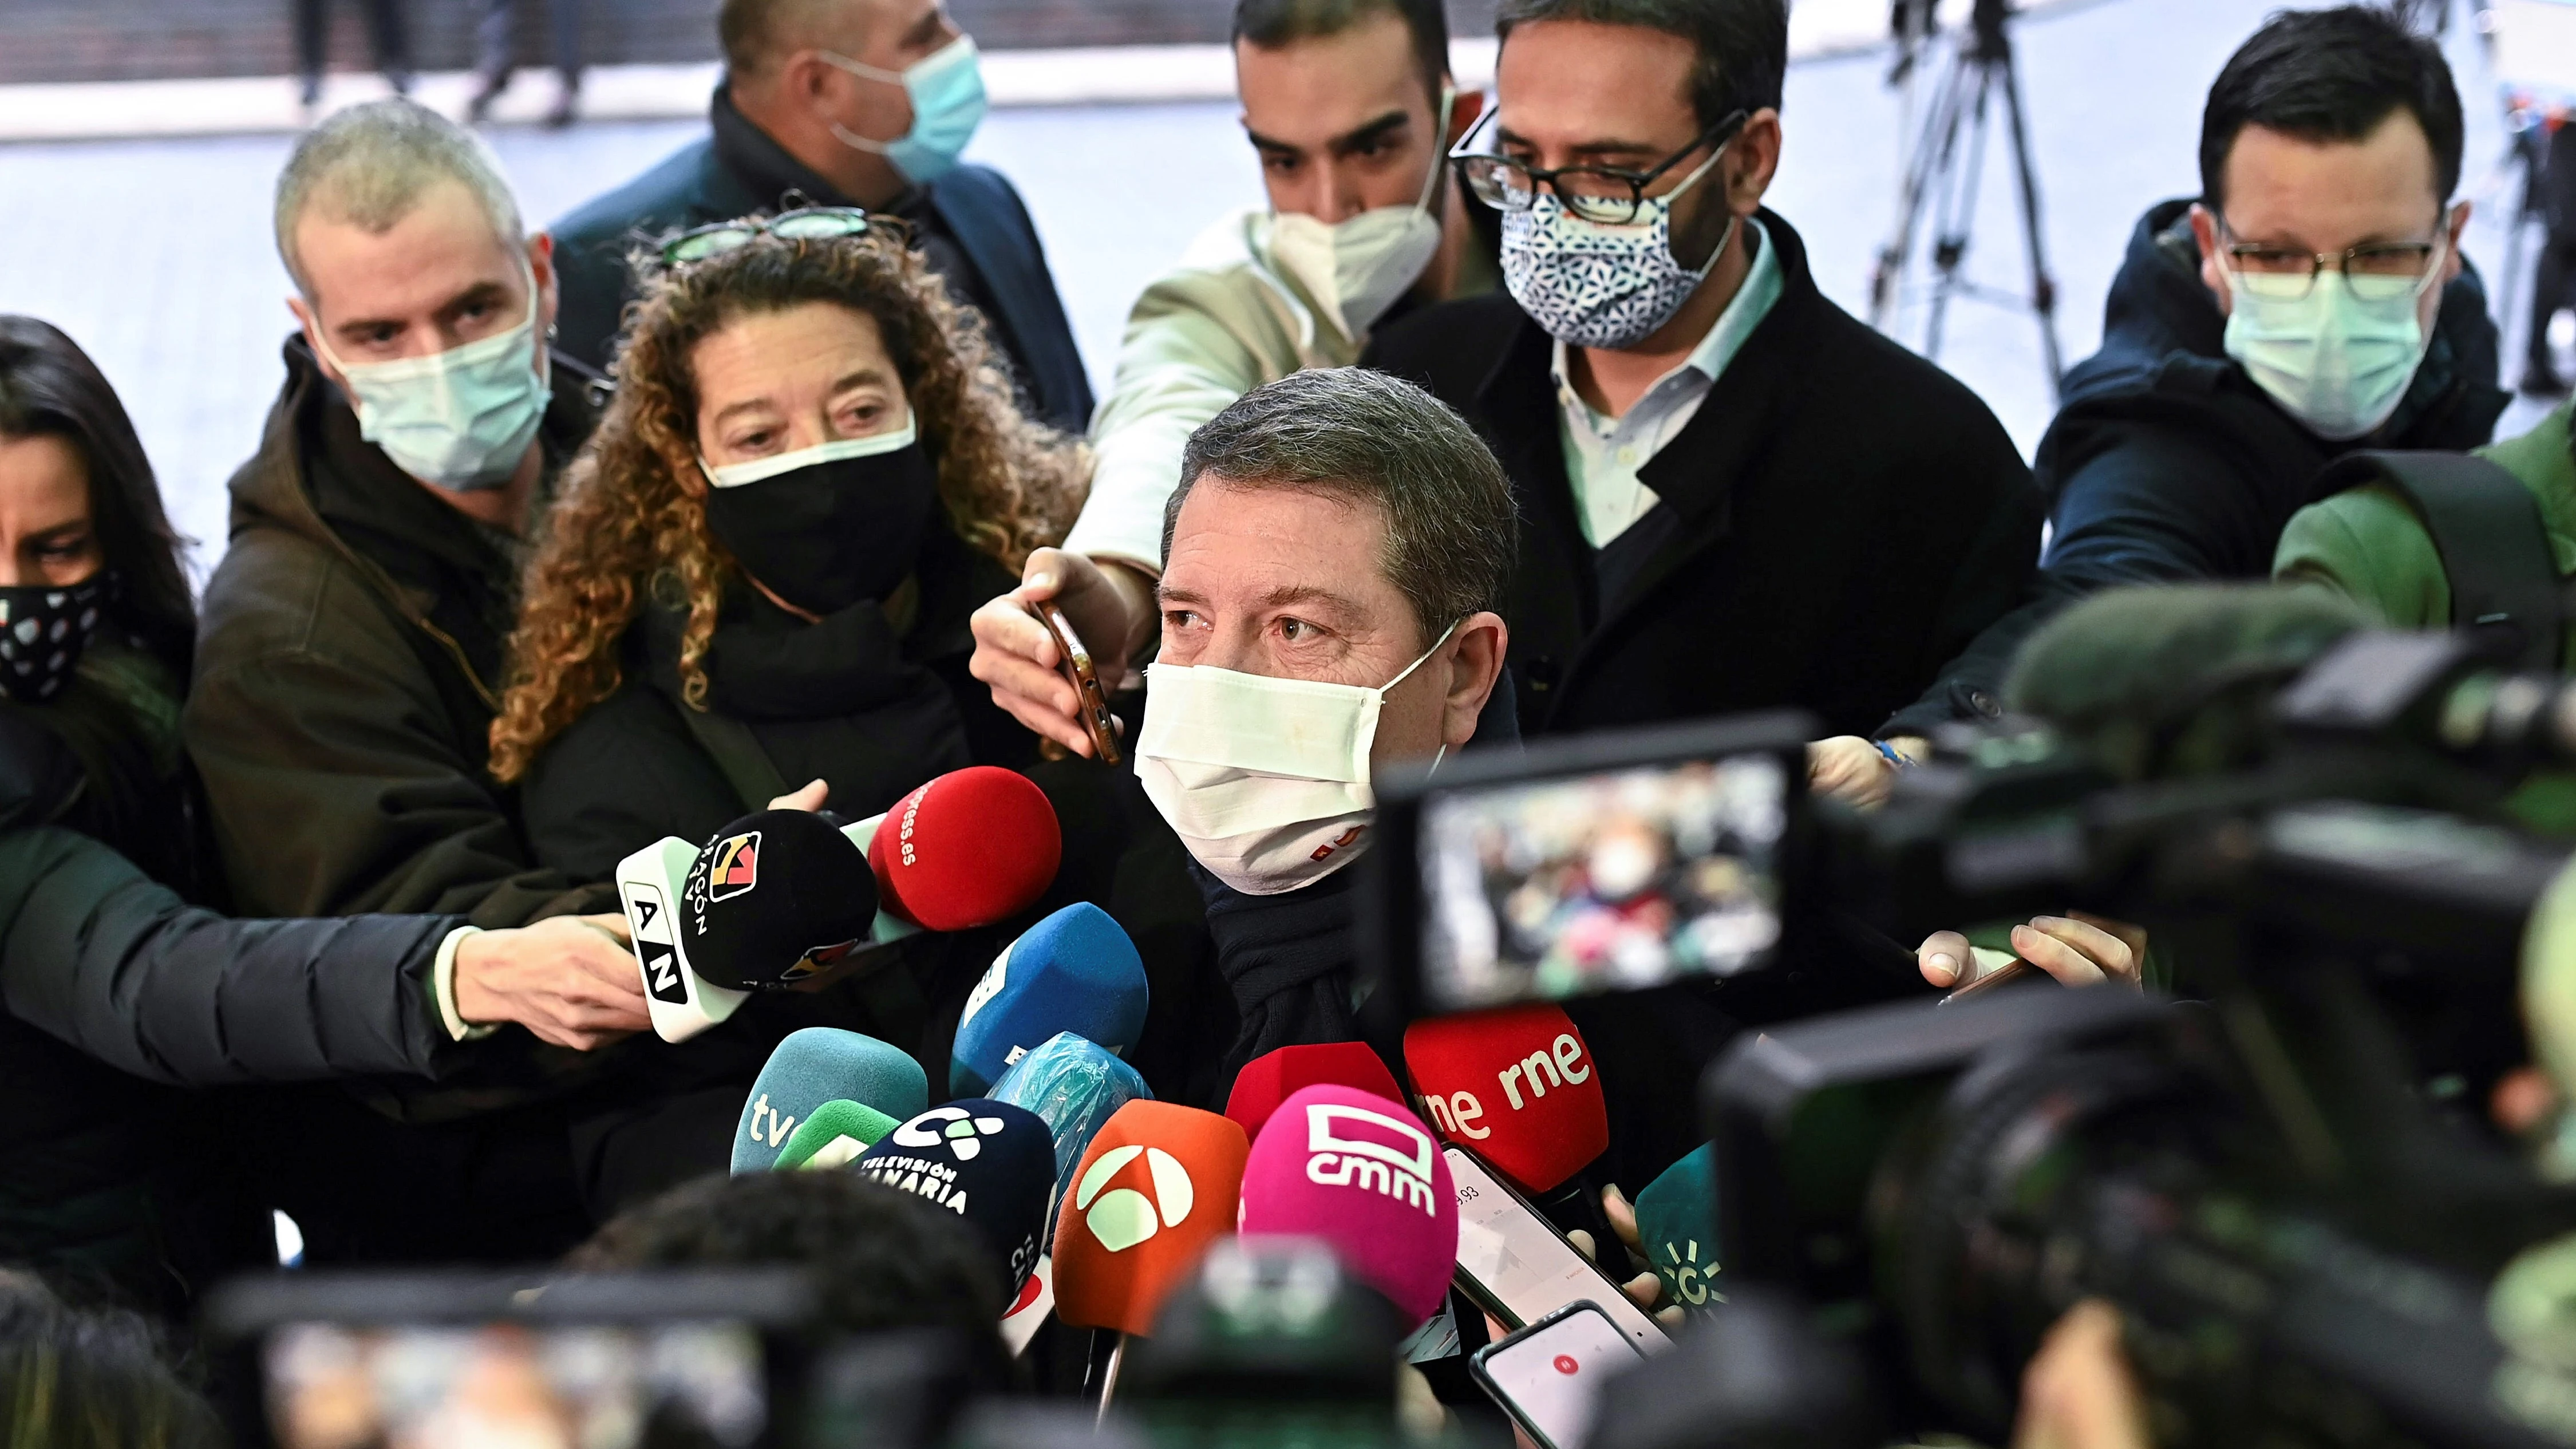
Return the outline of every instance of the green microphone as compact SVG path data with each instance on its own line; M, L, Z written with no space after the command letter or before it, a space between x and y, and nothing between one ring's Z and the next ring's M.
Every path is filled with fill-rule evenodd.
M773 1170L820 1169L847 1166L899 1124L897 1119L859 1102L838 1098L816 1107L791 1135L773 1165Z

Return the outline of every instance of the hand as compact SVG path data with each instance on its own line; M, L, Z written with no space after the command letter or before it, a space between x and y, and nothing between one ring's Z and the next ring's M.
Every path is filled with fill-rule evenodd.
M518 1023L548 1043L587 1052L650 1026L641 975L630 949L623 915L551 918L523 928L482 932L461 939L454 960L453 989L458 1014L469 1024Z
M1073 686L1057 671L1063 661L1051 635L1029 609L1041 600L1055 600L1089 651L1104 687L1114 690L1126 674L1129 657L1154 623L1153 593L1141 574L1123 565L1102 566L1081 555L1050 548L1036 550L1027 562L1022 586L979 607L969 621L976 645L969 661L969 674L989 686L995 703L1031 730L1084 757L1094 754Z
M2143 927L2070 911L2066 917L2042 916L2013 929L2011 940L2016 955L2066 986L2087 986L2113 982L2138 989L2147 952L2147 933ZM1941 931L1927 938L1918 948L1918 965L1926 981L1947 988L1961 981L1962 965L1973 960L1967 940L1957 931Z
M1810 793L1837 798L1859 809L1873 809L1885 803L1899 770L1872 741L1857 736L1838 736L1807 744ZM1908 737L1889 740L1888 745L1909 761L1919 758L1926 748L1925 742Z
M826 781L818 778L797 789L769 801L767 808L771 810L783 810L809 813L820 811L828 798L829 791Z
M2080 1302L2058 1320L2025 1371L2012 1449L2149 1449L2150 1442L2143 1400L2122 1349L2120 1314L2106 1302L2097 1299Z
M1630 1261L1622 1264L1603 1264L1591 1234L1585 1229L1570 1229L1566 1235L1569 1243L1618 1282L1621 1271L1635 1268L1643 1252L1634 1210L1614 1184L1602 1188L1601 1201L1607 1220ZM1621 1290L1640 1309L1650 1314L1669 1329L1680 1326L1684 1311L1678 1303L1658 1308L1665 1295L1663 1280L1648 1268L1621 1281Z

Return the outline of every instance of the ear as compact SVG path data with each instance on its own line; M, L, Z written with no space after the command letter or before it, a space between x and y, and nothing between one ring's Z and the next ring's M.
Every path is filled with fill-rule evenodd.
M530 234L526 244L528 265L535 289L537 332L547 335L557 319L559 308L559 279L552 261L554 246L550 233L541 231Z
M1441 739L1451 749L1462 747L1474 736L1480 715L1500 676L1508 645L1508 627L1500 615L1486 610L1469 616L1459 626L1449 646L1450 683L1442 704Z
M1739 215L1750 215L1757 211L1778 169L1783 137L1778 110L1767 107L1754 112L1729 146L1719 170L1726 183L1730 209Z
M2217 216L2202 203L2195 202L2188 213L2201 260L2200 274L2205 286L2211 291L2223 316L2232 311L2232 292L2228 281L2217 231Z
M2444 274L2443 279L2445 285L2460 276L2464 266L2464 258L2461 247L2465 231L2473 210L2473 203L2465 198L2453 204L2449 220Z

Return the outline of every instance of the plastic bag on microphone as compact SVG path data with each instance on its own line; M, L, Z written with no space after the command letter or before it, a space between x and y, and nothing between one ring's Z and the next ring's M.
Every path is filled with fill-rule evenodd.
M1136 1069L1098 1045L1071 1032L1060 1032L1022 1057L990 1089L990 1099L1029 1110L1046 1123L1053 1137L1059 1191L1102 1125L1127 1102L1154 1096Z

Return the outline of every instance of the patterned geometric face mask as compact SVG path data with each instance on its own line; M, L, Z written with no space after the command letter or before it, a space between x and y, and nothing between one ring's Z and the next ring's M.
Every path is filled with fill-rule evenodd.
M1570 214L1552 188L1539 190L1528 209L1502 213L1502 267L1508 292L1547 333L1569 346L1618 350L1635 345L1663 326L1686 302L1730 244L1741 218L1730 215L1728 232L1700 269L1682 267L1671 251L1672 205L1716 165L1722 146L1667 195L1642 200L1635 219L1625 225L1598 224Z
M37 585L0 587L0 695L20 704L40 703L54 698L71 678L83 650L98 625L110 594L110 576L103 571L77 584L59 587Z

